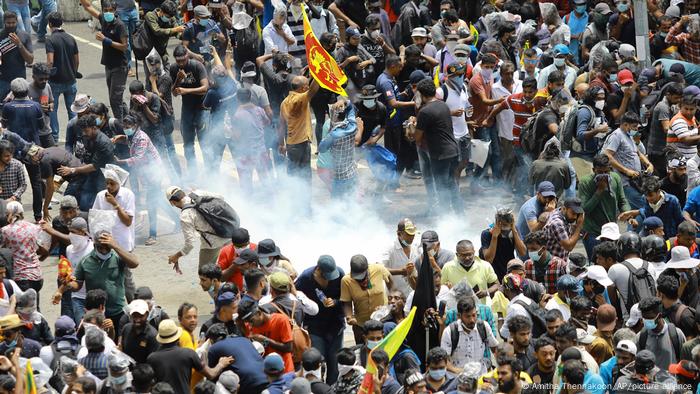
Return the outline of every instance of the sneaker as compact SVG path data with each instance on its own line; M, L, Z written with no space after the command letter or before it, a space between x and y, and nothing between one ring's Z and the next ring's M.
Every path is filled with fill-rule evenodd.
M154 237L149 237L145 242L145 246L151 246L156 244L157 242L156 238Z
M135 77L136 75L136 73L135 68L130 68L132 69L129 69L128 73L128 77Z
M31 18L30 24L32 28L32 29L35 33L38 32L40 21L40 15L36 15L32 17Z

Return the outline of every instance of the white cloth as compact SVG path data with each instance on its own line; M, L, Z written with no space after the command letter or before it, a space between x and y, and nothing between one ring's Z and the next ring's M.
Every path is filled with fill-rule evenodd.
M328 32L334 34L339 35L339 32L335 16L332 13L325 9L321 9L320 18L310 18L309 22L314 33L316 37L321 37L322 33ZM331 30L329 32L328 27L330 26ZM308 10L306 15L309 15Z
M407 257L403 250L402 246L397 237L394 240L393 245L385 251L382 257L382 264L388 269L399 269L405 267L407 263L412 261L420 256L418 249L418 245L414 242L410 247L409 256ZM392 275L394 288L400 290L406 297L412 290L405 276L401 275Z
M480 336L476 327L467 334L461 322L457 326L459 332L458 343L452 354L452 348L451 329L445 329L442 334L440 346L451 356L452 361L455 366L462 367L468 362L477 362L481 363L482 367L480 374L484 374L490 366L489 361L484 358L485 345ZM487 322L481 321L484 326L487 337L487 344L489 348L497 346L498 342Z
M453 89L450 84L445 84L448 92L445 102L451 111L461 109L467 112L467 108L472 106L469 101L469 97L467 87L465 81L465 88L460 91ZM453 132L455 139L460 139L468 134L468 126L466 121L465 114L458 116L452 116ZM442 89L438 89L441 96Z
M0 282L0 286L3 286L3 296L0 300L0 317L5 316L9 309L10 301L10 297L8 297L8 290L3 281ZM23 292L21 290L18 286L13 280L9 279L8 280L13 290L13 295L17 295Z
M115 197L118 204L127 214L132 217L132 222L130 226L126 226L118 216L112 230L112 235L115 241L125 250L131 252L135 246L135 224L133 219L135 216L135 196L132 191L124 187L120 187L119 191ZM106 190L102 190L97 195L92 208L95 209L117 211L114 207L105 200Z
M297 291L296 298L293 294L289 293L287 295L288 298L293 301L298 301L298 308L301 308L302 312L307 315L314 316L318 314L319 310L319 305L310 299L301 291ZM268 304L272 301L272 297L268 294L260 299L259 304L262 305Z
M530 318L530 316L526 309L515 301L522 300L525 304L530 305L533 301L529 298L522 294L519 294L511 300L507 308L506 314L503 325L500 330L500 334L502 338L507 339L509 338L508 321L515 316L524 316Z
M68 245L66 249L66 258L71 262L74 272L82 260L82 259L93 251L94 245L91 239L88 239L86 246L81 250L76 250L73 245ZM71 292L71 297L84 300L86 297L86 291L84 283L79 290Z
M498 128L498 133L499 137L512 141L513 140L514 112L510 109L505 109L496 116L496 124ZM497 99L505 96L506 98L512 94L518 93L522 91L522 82L515 80L512 87L513 91L510 91L502 85L501 81L495 83L492 89L492 98Z

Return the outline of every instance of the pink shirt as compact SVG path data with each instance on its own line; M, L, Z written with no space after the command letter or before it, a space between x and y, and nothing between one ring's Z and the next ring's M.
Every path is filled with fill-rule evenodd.
M36 251L38 248L37 240L41 229L38 225L22 220L17 221L2 228L3 245L11 250L14 261L13 268L14 274L13 278L15 281L26 280L37 281L42 279L42 275L40 263Z

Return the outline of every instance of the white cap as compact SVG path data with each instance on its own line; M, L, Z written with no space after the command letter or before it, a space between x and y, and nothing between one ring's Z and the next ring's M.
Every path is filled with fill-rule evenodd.
M253 344L255 349L256 349L261 356L265 353L265 348L261 343L256 341L252 341Z
M677 269L691 269L697 267L700 263L700 259L691 258L689 253L689 249L684 246L676 246L671 249L671 259L666 263L666 268Z
M143 315L148 313L149 309L147 302L143 300L139 299L134 299L128 306L129 315L136 313Z
M621 58L632 58L636 57L636 51L635 47L629 44L621 44L618 50L618 54L619 54Z
M617 345L615 349L616 350L623 351L629 353L635 356L637 352L637 348L634 342L630 340L621 340Z
M639 308L639 304L634 304L630 310L629 317L625 325L628 327L632 327L636 325L642 318L642 314Z
M620 233L619 227L617 223L611 222L612 223L607 223L603 225L601 229L601 234L595 239L599 240L603 239L607 239L615 241L619 239Z
M586 277L597 282L601 285L607 287L613 285L612 281L609 277L604 267L597 265L587 267Z
M585 345L590 344L594 341L595 337L595 336L592 335L587 332L589 331L579 328L576 329L577 334L577 338L578 342Z

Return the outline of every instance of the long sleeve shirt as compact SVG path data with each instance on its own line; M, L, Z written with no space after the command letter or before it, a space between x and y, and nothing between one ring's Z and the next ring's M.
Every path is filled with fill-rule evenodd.
M195 238L199 233L201 244L200 249L217 249L231 242L229 238L222 238L215 235L212 227L197 210L193 208L181 210L180 216L181 228L184 238L184 242L180 252L183 256L189 254L193 248L193 243ZM195 194L202 196L210 195L220 197L210 193L195 190ZM185 203L186 205L192 202L189 196L185 196Z
M147 165L156 166L160 166L161 160L159 153L146 133L139 128L129 142L129 147L130 157L126 159L126 164L130 167L142 167Z
M663 203L656 211L649 205L648 201L645 201L645 205L640 209L640 213L642 220L648 217L655 216L662 220L664 227L664 234L668 239L677 235L678 225L685 220L682 215L680 204L676 197L668 193L662 192Z
M690 34L683 32L683 26L682 22L678 22L670 29L665 41L668 44L678 45L682 48L681 51L686 61L697 64L700 63L700 42L691 40L690 38Z
M583 230L590 234L588 236L596 236L600 235L600 228L606 223L615 222L619 213L631 209L625 195L623 189L622 181L619 174L611 172L608 190L601 193L596 192L597 187L595 179L595 174L588 175L581 179L579 183L578 196L581 200L585 215Z
M354 136L357 131L356 112L354 107L351 104L345 121L335 126L327 136L323 138L319 146L319 152L325 152L331 148L333 155L334 175L336 179L349 179L355 176L357 172L354 157Z
M21 196L26 190L27 184L24 172L24 167L21 162L13 158L3 171L0 171L0 198L7 199L14 196L19 201L21 201Z

